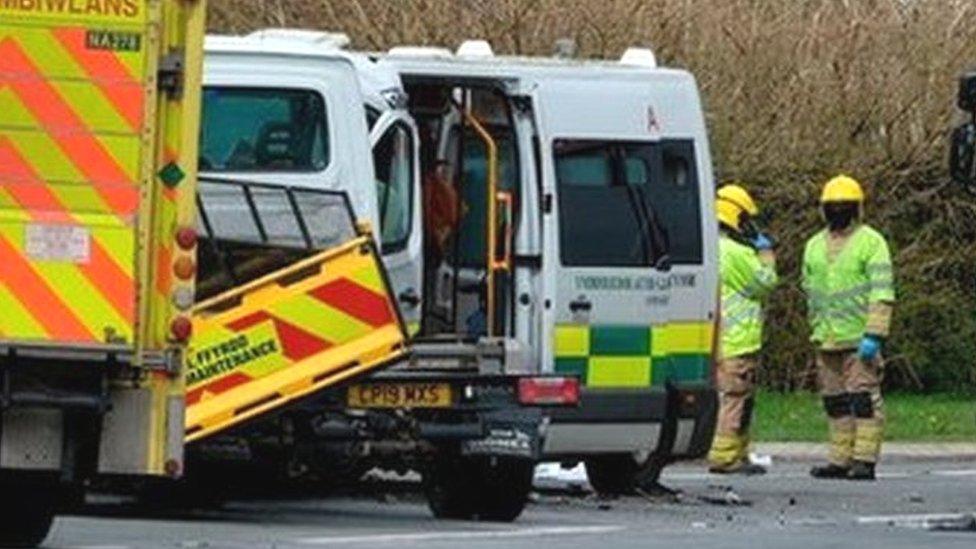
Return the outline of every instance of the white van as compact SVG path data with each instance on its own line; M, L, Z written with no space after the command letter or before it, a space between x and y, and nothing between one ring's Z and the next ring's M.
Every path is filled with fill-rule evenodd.
M534 372L578 375L584 384L579 408L551 412L541 456L564 462L585 461L593 484L603 492L627 491L637 483L655 481L663 465L676 459L700 457L707 451L714 430L716 398L711 377L717 307L717 235L713 215L713 177L704 118L695 80L687 71L658 67L650 50L629 49L619 61L585 61L494 56L486 42L464 43L456 54L437 48L399 47L377 57L377 66L398 71L409 99L409 109L422 133L421 170L429 173L431 161L448 163L464 212L453 241L458 246L436 273L437 296L425 296L425 308L447 316L445 332L462 332L473 316L484 315L486 282L494 277L494 319L479 336L507 337L525 353L523 366ZM484 236L493 208L499 225L496 234ZM486 192L491 173L496 174L495 190Z

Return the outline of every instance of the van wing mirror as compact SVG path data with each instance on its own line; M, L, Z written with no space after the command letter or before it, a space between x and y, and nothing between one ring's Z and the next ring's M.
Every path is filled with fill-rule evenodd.
M953 180L961 185L970 192L976 192L976 174L974 174L974 159L976 159L976 124L969 122L955 128L952 134L950 153L950 174Z
M971 71L962 75L959 80L959 86L957 98L957 103L960 109L972 113L976 113L976 71Z

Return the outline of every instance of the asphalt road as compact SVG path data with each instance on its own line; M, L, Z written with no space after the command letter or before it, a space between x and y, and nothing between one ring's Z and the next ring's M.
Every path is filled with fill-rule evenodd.
M325 547L416 548L524 548L567 547L590 549L674 547L691 543L697 548L726 547L852 547L867 548L976 547L976 463L921 462L883 466L879 482L814 481L806 476L807 464L779 464L765 477L731 479L703 474L701 468L683 467L667 471L665 483L684 492L679 499L668 501L634 496L606 502L590 495L538 494L523 517L513 525L433 520L419 496L399 490L360 496L231 502L219 510L164 516L147 516L132 512L130 506L111 501L92 506L89 515L60 518L45 547L67 549L177 548L286 549Z

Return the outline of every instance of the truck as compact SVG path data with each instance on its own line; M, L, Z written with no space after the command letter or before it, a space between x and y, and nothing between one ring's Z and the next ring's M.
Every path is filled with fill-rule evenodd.
M194 232L198 117L205 2L151 1L44 2L21 0L0 2L0 264L0 492L0 546L31 547L45 539L55 514L79 503L87 485L102 478L125 483L178 476L183 468L184 400L183 358L191 324L186 296L192 297L194 243L178 235Z
M586 463L592 484L601 492L617 493L654 483L666 463L705 454L714 429L716 397L711 379L717 304L716 229L710 215L713 191L707 136L694 79L686 71L658 68L649 49L629 49L619 62L498 57L482 42L465 42L456 54L444 49L401 47L382 53L349 52L344 34L274 29L237 37L212 37L208 43L204 135L207 143L207 98L218 102L244 92L251 97L312 96L322 117L292 116L289 146L305 152L256 170L246 153L240 165L203 159L233 177L278 178L304 188L345 188L360 184L348 174L370 174L372 184L349 189L357 213L375 224L395 297L412 335L409 359L324 392L288 417L289 431L316 434L284 451L273 427L220 441L212 455L237 447L246 460L258 448L288 456L291 470L361 471L371 466L421 470L430 506L437 517L511 519L520 513L530 486L532 464L541 459ZM432 253L427 237L428 205L425 189L441 165L463 211L445 254ZM320 132L327 135L366 124L369 141L330 139L329 151L309 156L307 142ZM257 142L262 130L215 121L213 131ZM349 104L357 88L364 111L333 108ZM224 144L222 159L252 147Z
M365 56L342 49L343 36L327 33L272 29L241 36L211 36L206 40L199 163L201 174L201 234L222 243L211 254L209 244L200 246L201 281L197 293L201 328L190 342L187 438L188 476L212 495L242 476L240 471L260 471L273 482L354 479L365 470L391 461L427 470L440 469L438 445L465 448L465 470L494 475L498 482L484 488L484 503L468 515L491 520L513 520L525 506L535 460L543 435L541 406L574 406L576 377L503 370L504 341L448 340L430 346L415 338L405 344L403 334L419 330L421 289L413 283L422 269L423 234L419 214L419 139L394 73L376 70ZM240 369L226 361L221 345L263 364L260 346L287 347L281 321L288 322L287 333L325 336L326 346L303 366L284 371L313 380L293 395L286 375L277 375L285 385L275 391L239 376ZM255 253L269 244L277 253L308 241L302 228L325 224L326 242L344 242L345 251L372 250L356 261L367 264L367 273L340 284L294 283L309 270L289 249L287 258ZM493 371L454 371L383 384L361 384L363 376L410 362L431 363L433 351L439 360L493 362ZM292 318L258 316L247 305L234 312L241 297L270 284L269 295L281 293L274 278L287 279L287 287L300 290ZM277 331L280 345L259 334L239 342L239 325ZM375 239L350 240L341 227L376 226ZM244 265L251 272L260 256L259 281L244 284L230 272ZM344 205L335 212L300 210L307 198ZM343 263L332 259L314 277L335 277ZM370 411L378 393L386 393L381 410ZM429 492L432 509L439 506L436 492ZM214 326L215 342L202 334ZM266 271L289 264L270 276ZM192 385L207 375L206 385ZM382 266L368 258L382 257Z
M0 259L5 264L0 277L0 511L0 546L35 546L46 537L56 513L78 509L88 491L152 492L193 471L193 444L270 416L328 387L387 365L406 356L406 333L368 224L359 224L346 192L198 178L204 3L169 0L162 2L41 3L29 1L0 3ZM274 154L276 133L263 153Z

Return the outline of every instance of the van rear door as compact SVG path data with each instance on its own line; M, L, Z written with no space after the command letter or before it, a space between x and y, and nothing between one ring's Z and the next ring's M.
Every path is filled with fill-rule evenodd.
M670 382L708 382L715 279L706 266L713 251L707 248L702 210L708 206L704 183L710 176L702 122L693 80L665 71L616 77L610 68L605 79L554 76L541 79L535 93L546 208L544 270L547 288L544 296L552 302L545 323L554 344L547 348L544 364L560 373L579 375L589 392L647 389Z

